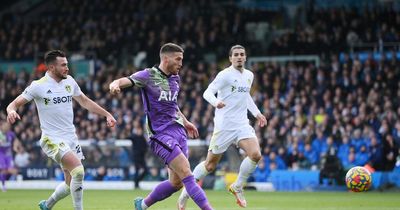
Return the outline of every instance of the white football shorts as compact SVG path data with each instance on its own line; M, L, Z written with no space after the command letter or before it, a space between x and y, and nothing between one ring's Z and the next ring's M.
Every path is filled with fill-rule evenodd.
M234 144L237 146L239 141L249 138L256 138L256 134L255 133L254 128L247 124L247 125L244 126L235 130L228 130L214 131L213 135L212 135L210 143L209 148L208 150L212 152L214 154L220 154L226 151L230 145Z
M78 143L78 139L76 137L73 139L64 140L60 138L50 137L47 136L43 136L40 140L40 145L43 151L47 156L55 161L62 166L61 161L62 157L68 152L71 151L75 153L79 159L83 160L84 156L81 147Z

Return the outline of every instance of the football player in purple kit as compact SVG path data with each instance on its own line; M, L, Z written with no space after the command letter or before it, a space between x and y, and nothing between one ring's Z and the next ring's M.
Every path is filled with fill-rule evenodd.
M9 174L16 174L17 171L14 167L12 152L13 148L13 142L15 138L15 133L10 130L10 126L6 123L3 123L0 129L0 178L2 186L2 191L5 192L6 190L5 182L6 180L6 176Z
M188 159L187 134L191 137L198 138L198 130L192 123L188 121L180 111L177 102L180 80L178 73L182 66L183 54L184 50L178 45L171 43L167 43L162 46L160 50L160 65L137 72L128 77L124 77L113 81L109 86L111 94L118 94L124 88L135 86L140 88L146 116L146 128L149 138L148 143L152 151L163 160L168 167L169 179L157 185L149 195L145 198L135 198L134 205L136 210L142 210L146 209L155 203L165 199L170 196L184 186L187 190L189 195L202 210L208 210L212 208L208 201L204 192L196 183L191 171Z

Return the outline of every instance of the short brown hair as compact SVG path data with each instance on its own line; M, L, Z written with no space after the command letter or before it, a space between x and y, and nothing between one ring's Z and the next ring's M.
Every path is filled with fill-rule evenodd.
M66 57L66 55L63 51L59 50L52 50L47 52L46 51L44 58L45 64L47 65L51 63L52 63L57 60L57 57Z
M232 55L233 50L237 49L241 49L245 50L245 48L241 45L236 45L232 46L229 52L229 57L233 56Z
M176 44L172 43L167 43L163 45L160 50L160 55L165 53L178 52L182 52L182 53L184 52L183 48Z

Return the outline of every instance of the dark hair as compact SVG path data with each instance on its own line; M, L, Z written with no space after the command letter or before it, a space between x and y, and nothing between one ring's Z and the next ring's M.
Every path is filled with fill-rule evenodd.
M172 43L167 43L163 45L160 50L160 55L164 53L178 52L182 52L182 53L184 52L183 48L176 44Z
M237 49L241 49L245 50L245 48L241 45L236 45L232 46L229 52L229 57L233 56L232 55L233 50Z
M56 62L57 57L66 57L66 55L63 51L59 50L52 50L47 52L46 51L44 58L45 64L47 65L54 62L55 60Z

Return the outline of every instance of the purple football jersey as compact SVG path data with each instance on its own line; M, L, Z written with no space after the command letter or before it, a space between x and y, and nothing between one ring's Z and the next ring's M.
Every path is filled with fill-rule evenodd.
M13 166L13 161L12 150L13 140L15 139L15 135L14 132L10 131L9 131L4 134L4 133L0 131L0 169L5 169L12 168Z
M152 67L135 73L129 77L134 81L136 87L141 87L141 92L145 113L147 118L146 120L147 124L146 128L150 138L151 137L158 132L163 130L170 125L177 123L183 125L183 120L180 115L177 114L178 110L177 97L178 99L180 77L177 75L167 75L157 67Z
M0 131L0 155L8 156L12 156L12 149L13 141L15 137L15 136L14 132L10 131L9 131L4 134L4 133Z

